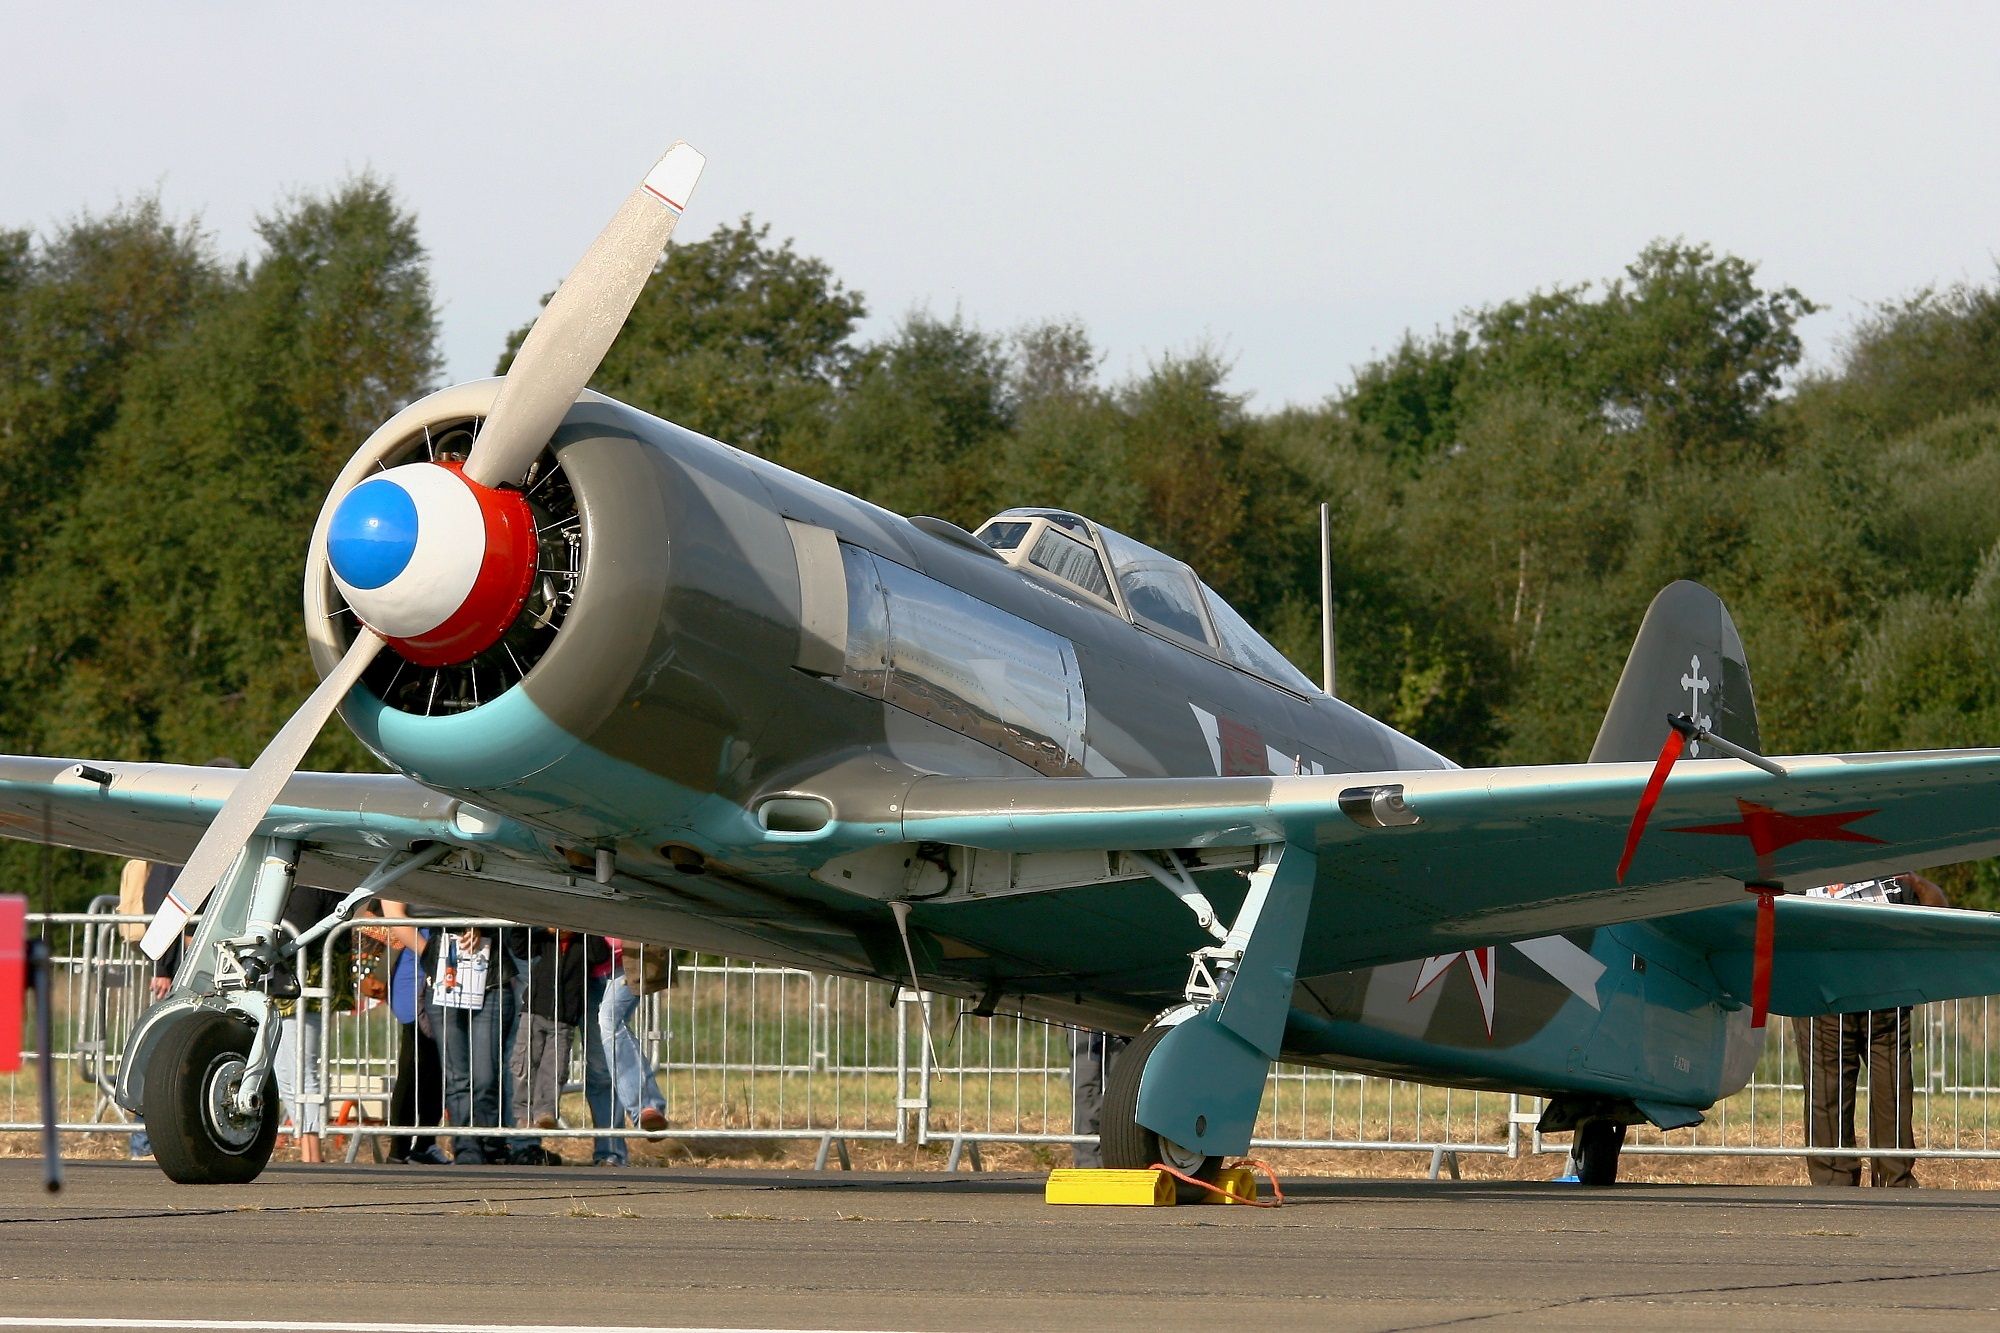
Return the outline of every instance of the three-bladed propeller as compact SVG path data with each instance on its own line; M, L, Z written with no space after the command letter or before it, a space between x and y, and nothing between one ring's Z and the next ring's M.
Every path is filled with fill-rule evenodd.
M628 316L694 189L705 161L694 148L677 141L626 199L540 313L510 367L461 473L483 513L502 511L493 488L520 482L594 374ZM370 624L367 594L390 582L423 584L427 570L407 566L427 550L416 538L427 517L402 488L385 489L394 470L370 481L375 493L347 515L346 570L339 550L332 554L336 577L364 626L345 655L266 747L239 782L192 852L141 944L156 959L172 944L252 837L332 713L386 644L400 641L401 629ZM454 587L428 633L448 628L450 642L487 644L497 639L521 604L504 596L480 598L478 588ZM470 634L458 632L458 620L483 612L498 623L473 626ZM407 589L398 589L397 615L409 612ZM487 571L477 566L468 577L476 583Z

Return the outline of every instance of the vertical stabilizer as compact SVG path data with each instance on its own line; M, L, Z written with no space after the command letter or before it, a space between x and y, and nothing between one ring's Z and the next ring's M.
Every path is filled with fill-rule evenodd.
M1718 735L1761 754L1760 735L1749 670L1740 636L1722 600L1704 586L1682 579L1663 589L1649 606L1589 757L1590 762L1648 761L1658 753L1671 713L1689 713Z

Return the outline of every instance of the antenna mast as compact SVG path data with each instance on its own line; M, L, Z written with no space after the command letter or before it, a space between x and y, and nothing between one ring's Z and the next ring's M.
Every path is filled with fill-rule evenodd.
M1335 627L1331 560L1330 503L1322 502L1319 507L1320 551L1322 608L1322 687L1327 696L1334 696L1336 673Z

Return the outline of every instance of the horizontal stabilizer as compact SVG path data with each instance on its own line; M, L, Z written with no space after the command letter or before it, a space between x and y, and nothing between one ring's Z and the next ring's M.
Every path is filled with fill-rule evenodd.
M1776 942L1770 1008L1773 1013L1798 1017L1894 1007L2000 993L2000 914L1789 896L1777 899ZM1742 903L1652 920L1650 927L1706 954L1719 983L1747 1003L1751 986L1755 904L1747 895Z

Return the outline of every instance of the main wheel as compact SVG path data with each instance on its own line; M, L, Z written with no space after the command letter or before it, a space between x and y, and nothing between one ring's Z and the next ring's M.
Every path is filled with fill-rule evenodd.
M145 1123L158 1165L175 1182L201 1184L246 1183L260 1174L272 1155L280 1120L279 1100L268 1089L257 1112L245 1117L232 1112L231 1102L244 1076L254 1034L250 1025L235 1017L206 1009L190 1009L176 1016L157 1038L145 1082Z
M1574 1132L1573 1150L1578 1162L1578 1180L1584 1186L1609 1186L1615 1183L1620 1155L1626 1134L1627 1125L1598 1118L1583 1121Z
M1219 1178L1223 1158L1181 1146L1138 1124L1136 1114L1140 1080L1150 1055L1171 1028L1158 1026L1139 1034L1113 1060L1107 1077L1100 1126L1101 1159L1108 1169L1145 1169L1160 1163L1212 1184ZM1196 1202L1206 1191L1177 1181L1177 1194L1182 1202Z

